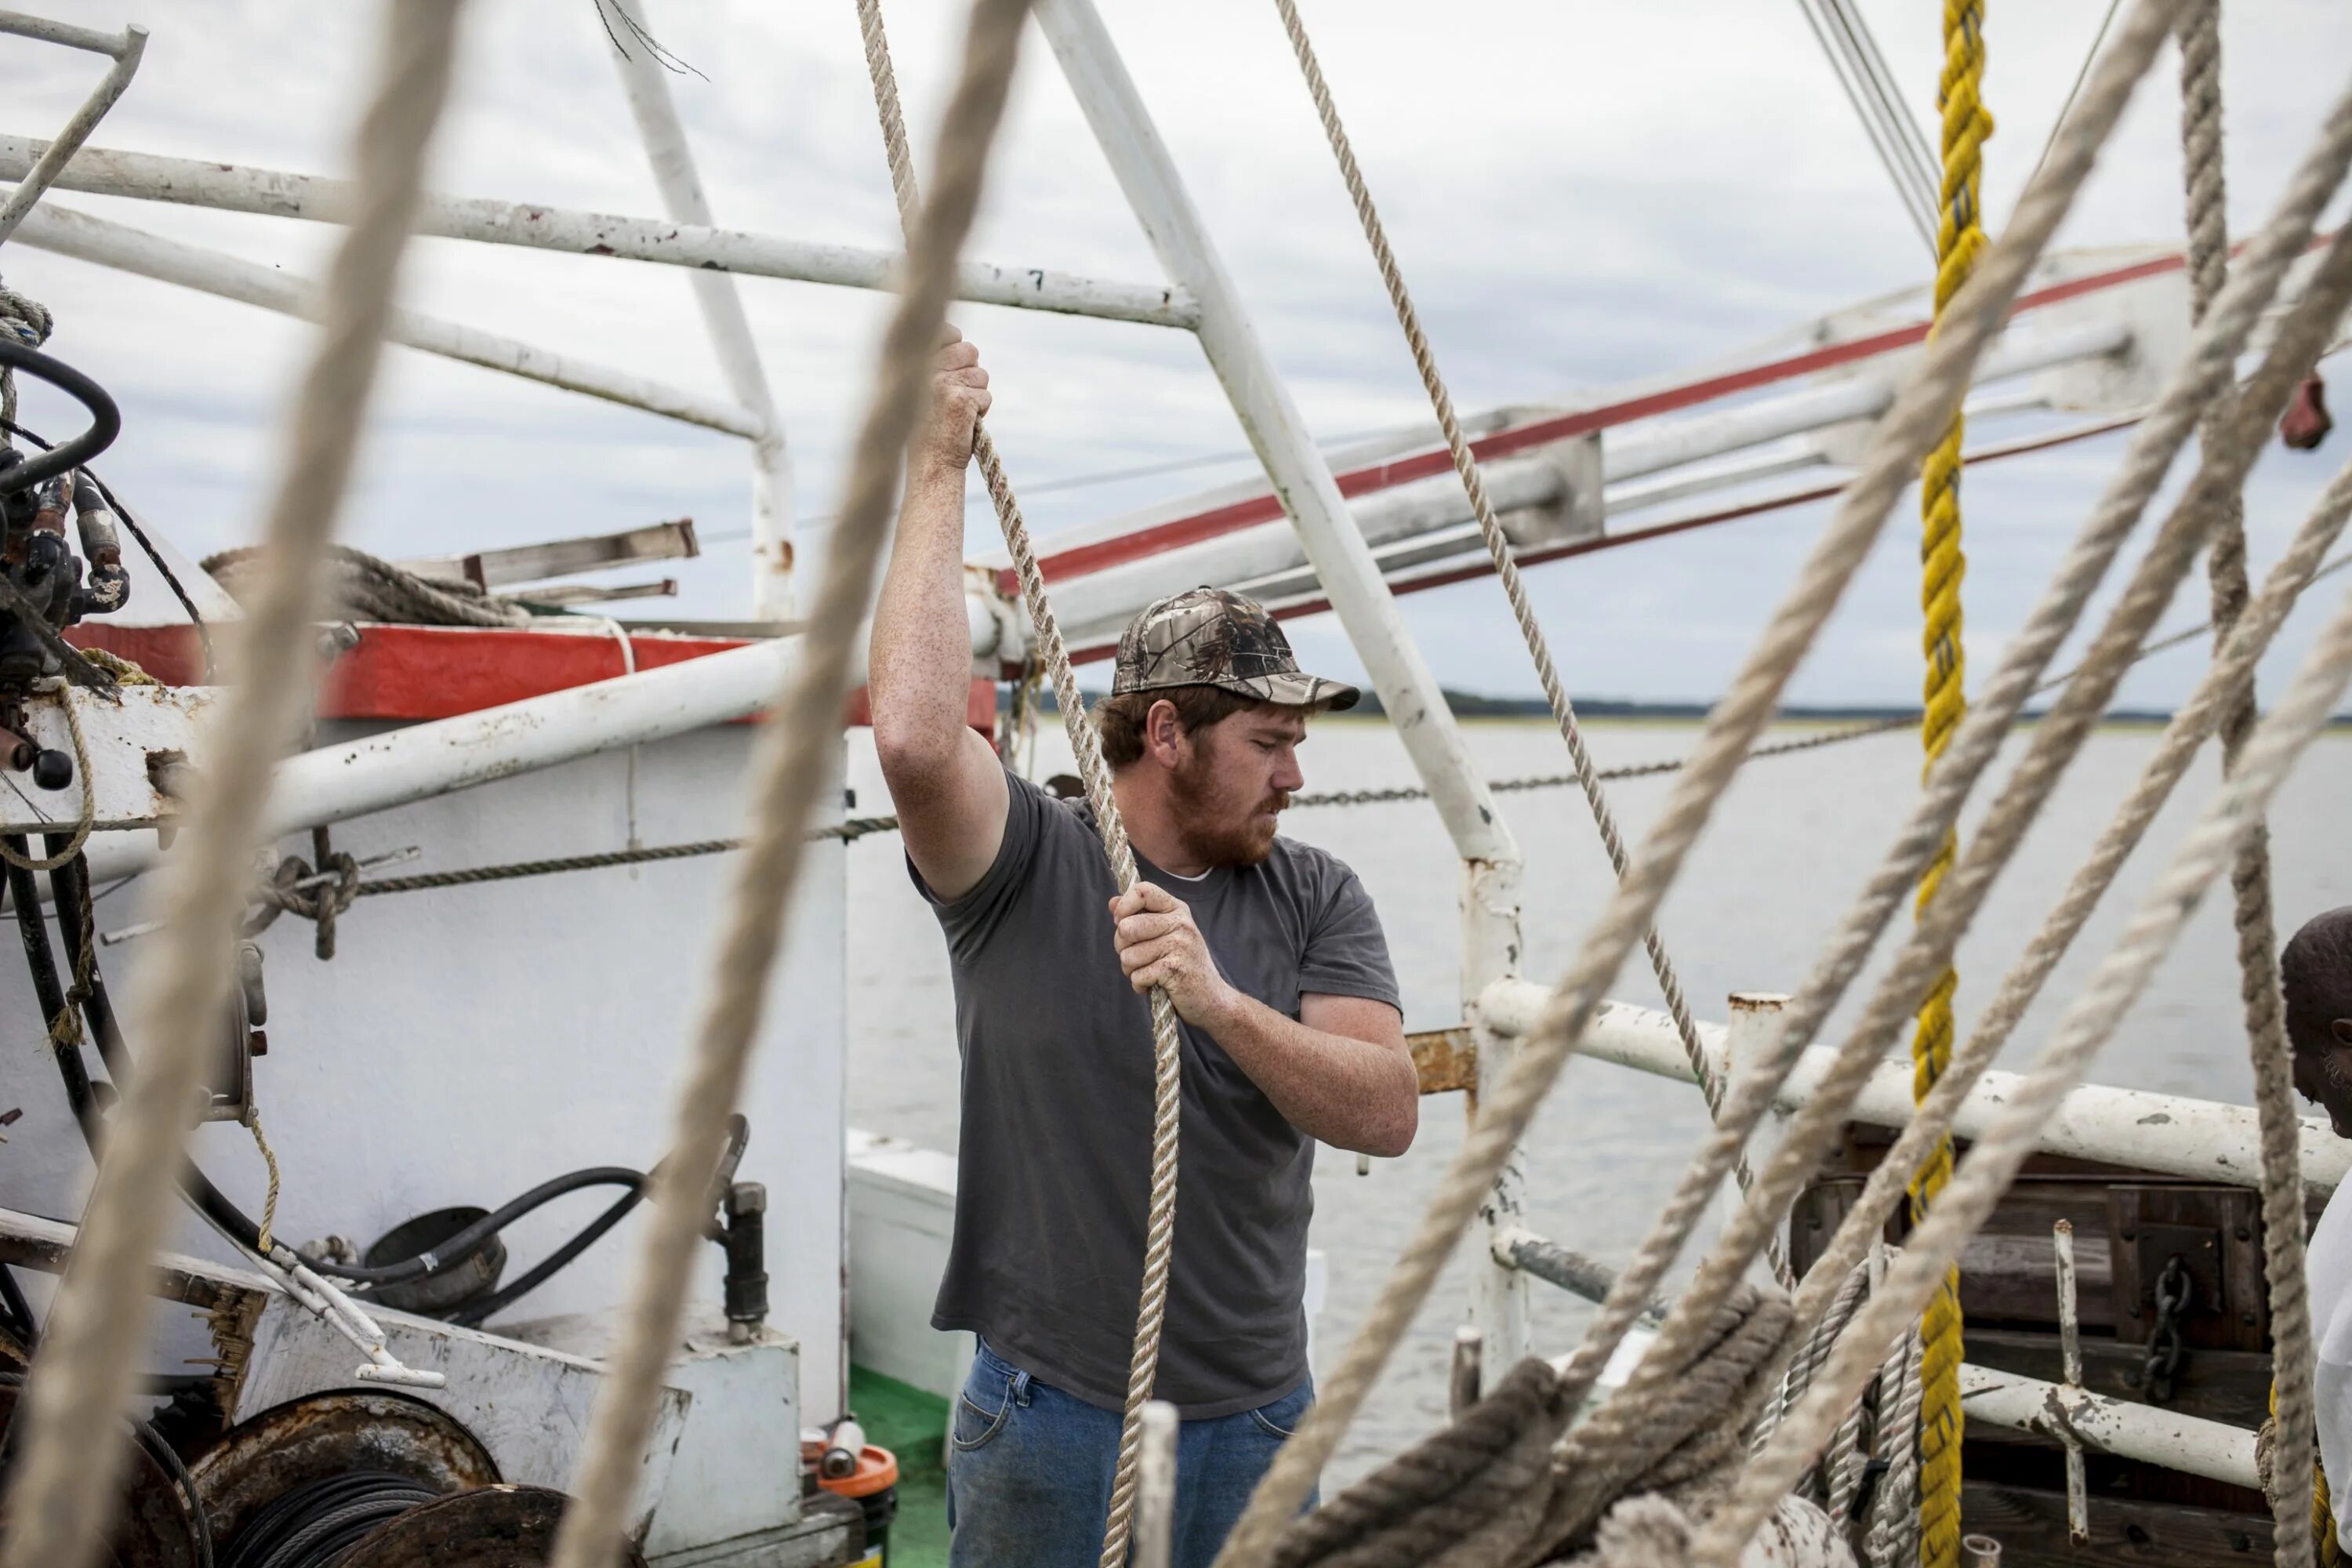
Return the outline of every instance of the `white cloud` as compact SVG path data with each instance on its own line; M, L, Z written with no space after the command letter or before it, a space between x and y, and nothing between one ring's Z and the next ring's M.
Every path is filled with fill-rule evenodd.
M1323 1L1307 17L1459 402L1471 408L1662 374L1924 275L1926 260L1793 7L1730 0L1665 0L1647 5L1487 0L1437 9L1397 0ZM1420 417L1421 396L1270 5L1260 0L1103 0L1108 19L1310 422L1332 433ZM452 549L692 512L709 535L741 526L750 487L739 447L726 439L405 352L394 353L347 533L389 553ZM119 393L129 422L110 473L194 551L242 542L257 517L278 410L308 329L246 309L16 247L0 253L0 272L58 311L56 350ZM888 246L895 231L850 5L667 0L647 21L703 75L675 81L722 223L845 243ZM334 173L366 78L376 7L183 0L159 16L142 76L96 138L101 144ZM444 190L641 213L658 206L588 0L482 0L436 179ZM1820 519L1815 508L1549 567L1531 576L1574 688L1595 694L1701 698L1719 689ZM994 423L1016 475L1039 479L1235 446L1235 425L1193 344L1151 329L966 308L1001 389ZM685 283L664 269L425 241L407 281L417 307L704 391L719 384ZM974 255L1143 280L1155 264L1034 32ZM2352 12L2325 0L2235 0L2226 15L2232 226L2258 222L2352 57ZM792 434L804 516L828 511L884 301L853 292L749 279L743 289ZM2017 620L2119 447L2114 440L1970 474L1969 642L1981 667ZM2056 0L1990 18L1988 200L1997 215L2015 197L2105 6L2104 0ZM1900 515L1799 684L1810 700L1900 700L1916 686L1911 525ZM2170 64L2152 76L2064 237L2076 244L2168 239L2180 225ZM1492 584L1469 584L1408 601L1441 678L1488 690L1532 689ZM313 226L67 195L66 204L295 269L315 270L331 235ZM892 0L891 32L919 143L927 142L962 14L950 0ZM47 135L94 78L89 60L0 39L16 132ZM2324 454L2266 458L2249 507L2258 563L2275 550L2335 460ZM1940 54L1932 6L1868 4L1897 74L1924 107ZM1193 476L1037 497L1032 513L1047 529L1192 487ZM749 573L730 545L683 574L692 614L740 614ZM2136 676L2128 697L2157 703L2185 691L2196 661L2184 652ZM47 12L117 26L122 0L50 0ZM1301 626L1302 651L1347 666L1335 627ZM26 409L36 426L69 416L36 393Z

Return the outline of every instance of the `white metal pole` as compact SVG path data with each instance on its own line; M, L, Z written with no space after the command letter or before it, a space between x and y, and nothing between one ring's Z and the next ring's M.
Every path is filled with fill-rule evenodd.
M1472 1005L1488 983L1515 972L1518 949L1518 851L1332 477L1266 352L1147 110L1091 0L1041 0L1034 14L1111 167L1171 281L1189 290L1200 313L1196 333L1360 658L1465 863L1465 1002ZM1488 1354L1497 1365L1514 1364L1526 1352L1525 1280L1487 1258L1477 1263L1474 1304ZM1482 1075L1504 1052L1482 1053ZM1510 1194L1497 1188L1497 1217Z
M710 226L530 204L427 195L420 204L415 232L422 235L878 290L894 289L898 252L817 243ZM351 210L351 186L346 181L242 165L84 147L58 175L58 189L315 221L341 222ZM1050 269L966 261L957 269L956 298L974 302L1188 329L1197 317L1181 289L1095 279ZM37 139L0 133L0 180L21 178L47 149Z
M724 272L698 269L688 273L719 366L734 396L768 426L765 433L752 438L752 613L757 619L782 622L793 614L793 478L785 434L735 280ZM641 38L633 49L612 37L616 64L666 209L677 222L710 227L715 219L663 66Z
M17 235L20 243L304 319L314 319L317 291L313 282L294 274L49 204L33 208ZM394 310L386 336L394 342L736 436L754 439L766 426L750 409L606 367L590 364L489 332L404 310Z
M2261 1169L2255 1112L2251 1107L2085 1083L2068 1091L2035 1142L2040 1152L2233 1185L2252 1186ZM1579 1045L1579 1055L1687 1082L1692 1074L1672 1020L1664 1012L1610 1000L1600 1006ZM1491 986L1477 1014L1483 1026L1504 1038L1513 1038L1534 1027L1549 998L1549 987L1514 978ZM1909 1064L1886 1063L1874 1070L1853 1105L1853 1121L1900 1129L1913 1115ZM2299 1159L2307 1190L2323 1196L2334 1190L2352 1166L2352 1143L2331 1136L2324 1122L2304 1124ZM2020 1074L1989 1070L1958 1107L1952 1131L1965 1140L1981 1136L2023 1080ZM1778 1109L1796 1110L1811 1099L1835 1056L1831 1047L1809 1047L1774 1099ZM1728 1055L1723 1025L1701 1021L1700 1040L1721 1072Z
M2081 1394L2083 1384L2078 1296L2073 1226L2069 1219L2062 1216L2053 1223L2053 1239L2061 1341L2063 1385L2068 1395ZM2083 1445L2069 1430L2060 1434L2065 1455L2065 1479L2070 1539L2075 1547L2086 1545L2089 1538L2086 1474Z
M100 82L0 206L0 243L5 243L128 86L139 66L148 37L145 27L130 24L120 36L93 35L15 12L0 12L0 31L110 56L113 62Z

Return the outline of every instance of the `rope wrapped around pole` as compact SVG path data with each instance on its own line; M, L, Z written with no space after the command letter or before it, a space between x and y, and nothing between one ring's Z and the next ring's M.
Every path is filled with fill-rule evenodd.
M1120 1568L1126 1559L1139 1479L1143 1412L1154 1387L1169 1280L1178 1188L1181 1058L1178 1015L1165 989L1151 991L1154 1096L1151 1162L1142 1278L1114 1482L1100 1558L1103 1568ZM1139 877L1094 725L1087 715L1020 507L990 434L982 424L974 429L974 452L1000 522L1035 638L1035 650L1054 689L1087 801L1119 892L1130 890ZM879 0L856 0L866 54L894 190L903 222L910 223L919 199Z
M974 0L958 78L940 131L938 186L912 226L899 297L882 342L876 387L859 431L835 536L799 664L763 737L751 790L752 830L738 867L708 998L673 1115L670 1152L659 1167L621 1333L592 1418L586 1450L551 1560L554 1568L614 1568L625 1546L623 1532L703 1230L712 1211L712 1182L782 942L792 888L803 857L805 825L830 781L834 752L819 742L840 731L852 646L866 611L890 517L896 479L925 400L929 367L952 286L956 261L977 209L989 153L1004 110L1028 0Z
M1921 477L1923 650L1927 659L1921 735L1929 767L1942 754L1966 711L1961 587L1965 574L1960 498L1964 419L1956 413L1944 438L1927 458ZM1943 29L1946 52L1937 100L1942 110L1942 181L1934 302L1938 319L1965 283L1985 243L1980 204L1982 146L1994 128L1980 99L1985 61L1981 0L1945 0ZM1957 1268L1929 1302L1923 1321L1919 1436L1920 1568L1954 1568L1958 1557L1962 1415L1958 1382L1963 1349ZM1912 1047L1914 1101L1925 1099L1949 1062L1955 1033L1953 1007L1958 974L1948 963L1920 1003ZM1950 1176L1952 1152L1948 1138L1929 1156L1911 1187L1913 1220L1922 1217ZM1924 907L1957 858L1957 834L1949 827L1919 883L1917 900Z
M2279 1568L2311 1568L2313 1535L2304 1523L2324 1519L2323 1536L2333 1540L2333 1522L2314 1489L2315 1437L2313 1333L2305 1258L2304 1218L2292 1054L2284 1028L2266 823L2251 823L2237 850L2231 875L2242 1008L2253 1073L2262 1154L2264 1263L2272 1327L2277 1485L2271 1495ZM2226 283L2229 264L2221 58L2221 0L2193 0L2179 29L2182 146L2192 323L2202 319ZM2232 496L2216 516L2208 563L2217 659L2249 598L2242 500ZM2224 772L2235 766L2258 717L2252 668L2228 691L2220 724ZM2224 436L2228 411L2218 405L2200 426L2201 443Z
M263 532L270 558L236 643L237 679L230 683L184 816L184 845L161 871L165 923L159 954L142 973L130 1009L133 1034L147 1043L140 1071L126 1087L21 1409L18 1468L6 1493L5 1568L86 1568L96 1557L124 1467L120 1419L131 1396L150 1308L151 1272L172 1201L200 1069L214 1036L187 1021L217 1018L228 997L232 952L273 764L293 739L310 702L317 661L308 657L327 546L345 495L382 350L398 266L418 199L425 153L445 101L456 37L458 0L404 0L384 6L382 70L355 138L355 205L325 284L318 334L292 407L292 426Z
M1486 493L1480 469L1456 414L1295 0L1275 2L1475 520L1567 749L1576 780L1584 795L1614 873L1621 881L1626 874L1629 854L1521 575L1515 552ZM1680 979L1654 925L1643 934L1644 946L1679 1039L1711 1116L1720 1114L1724 1090L1700 1039ZM1771 1266L1783 1289L1793 1288L1794 1277L1777 1238L1769 1246ZM1743 1154L1734 1168L1742 1192L1751 1184L1751 1174Z
M2032 267L2067 210L2171 23L2173 0L2148 0L2101 65L2021 203L2009 232L1990 249L1874 436L1860 471L1723 700L1714 708L1695 754L1608 905L1454 1162L1356 1338L1325 1383L1317 1407L1277 1456L1218 1562L1228 1568L1265 1562L1428 1293L1512 1147L1524 1133L1609 984L1647 927L1747 751L1769 720L1790 676L1878 536L1917 463L1948 426L1983 349L1999 329ZM1620 1340L1658 1283L1655 1275L1633 1286L1624 1276L1600 1316ZM1588 1384L1606 1359L1580 1352L1576 1374ZM1729 1097L1740 1100L1744 1078Z

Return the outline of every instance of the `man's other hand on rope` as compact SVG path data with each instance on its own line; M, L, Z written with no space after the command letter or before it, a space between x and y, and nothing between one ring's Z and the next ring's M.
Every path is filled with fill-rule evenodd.
M1235 988L1223 975L1188 904L1147 880L1110 901L1118 953L1129 981L1139 994L1162 985L1185 1022L1209 1034L1260 1088L1291 1125L1334 1147L1391 1159L1407 1152L1416 1131L1420 1092L1398 1012L1381 1001L1312 993L1300 997L1300 1017L1292 1019ZM1270 812L1264 819L1268 851L1275 833Z

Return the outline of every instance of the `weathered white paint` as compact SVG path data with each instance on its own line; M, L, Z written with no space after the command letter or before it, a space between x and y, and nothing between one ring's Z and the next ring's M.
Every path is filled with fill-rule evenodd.
M801 1516L798 1345L771 1328L751 1343L731 1344L723 1313L705 1303L693 1313L666 1382L686 1400L665 1485L655 1500L642 1548L651 1559L736 1541L785 1526ZM608 1312L535 1321L515 1326L516 1338L603 1364L614 1350L615 1314Z
M2040 1151L2250 1188L2259 1184L2258 1130L2252 1108L2195 1099L2086 1084L2066 1093L2038 1142ZM1663 1013L1621 1002L1602 1002L1579 1047L1580 1054L1688 1082L1692 1076L1670 1019ZM1853 1119L1877 1125L1900 1128L1912 1115L1908 1065L1887 1063L1875 1069L1853 1106ZM1491 986L1482 1000L1480 1017L1489 1029L1521 1036L1534 1026L1550 993L1543 986L1516 979ZM2352 1143L2334 1138L2321 1122L2303 1123L2300 1154L2305 1184L2317 1194L2332 1193L2352 1164ZM2021 1081L2021 1075L1995 1070L1987 1072L1960 1106L1953 1129L1962 1138L1979 1137ZM1834 1056L1829 1047L1808 1047L1776 1099L1780 1107L1794 1110L1811 1100ZM1727 1056L1723 1026L1701 1022L1700 1038L1720 1068Z
M406 1314L383 1312L380 1316L392 1351L409 1365L444 1373L446 1385L438 1389L404 1388L400 1392L446 1412L483 1443L509 1483L568 1488L583 1447L589 1413L603 1375L596 1363L580 1357ZM350 1386L351 1347L340 1335L281 1294L270 1297L253 1335L253 1354L230 1417L240 1421L305 1395ZM687 1420L688 1395L674 1387L664 1391L640 1470L630 1527L642 1531L661 1499Z
M2055 1438L2071 1438L2089 1451L2110 1454L2250 1488L2256 1486L2253 1431L2184 1415L2158 1406L2121 1400L2008 1373L1964 1363L1960 1374L1963 1412L1968 1420Z
M38 746L73 754L74 747L63 705L70 702L83 734L89 767L76 767L74 782L54 793L37 788L28 772L0 771L0 831L12 833L71 832L79 820L87 793L92 804L95 830L150 827L171 814L171 802L157 789L148 760L165 752L196 755L199 723L214 701L214 689L126 685L109 697L71 686L35 695L26 705L28 738Z
M0 244L7 239L127 87L138 68L148 37L147 29L133 23L120 34L110 36L10 11L0 12L0 32L110 56L114 62L58 133L19 178L21 183L0 205Z
M733 859L720 857L362 900L342 917L337 959L320 963L308 923L286 918L264 932L270 1052L255 1064L255 1089L286 1179L277 1229L289 1242L341 1234L364 1246L409 1216L456 1204L492 1207L556 1173L593 1164L648 1168L664 1152L664 1107L698 1001ZM767 1185L773 1325L801 1345L803 1404L810 1419L829 1419L843 1407L842 1303L845 851L837 842L811 845L782 966L742 1105L752 1131L740 1174ZM418 801L338 830L337 847L358 857L416 844L425 871L623 847L631 821L628 759L605 753L459 795ZM755 730L727 725L645 746L636 765L635 821L647 842L697 839L740 832L739 786ZM0 1048L0 1105L23 1107L0 1168L0 1205L62 1218L79 1214L90 1166L45 1054ZM509 1316L598 1311L620 1300L639 1220L633 1215ZM190 1139L196 1158L252 1214L261 1206L262 1169L244 1128L212 1124ZM562 1198L509 1231L511 1278L617 1196L607 1187ZM40 1039L41 1015L21 965L0 970L0 1041ZM147 943L105 949L101 961L118 998L138 984ZM698 1259L691 1300L718 1304L724 1260L714 1245ZM229 1260L217 1238L190 1218L173 1244L198 1256ZM139 920L148 883L134 884L104 905L110 919ZM338 1378L347 1383L356 1353L337 1335ZM307 835L279 847L309 857Z
M419 205L417 234L879 290L894 289L898 256L895 251L812 243L701 225L592 213L540 205L428 195ZM342 222L352 207L350 182L246 166L84 147L58 177L61 189L317 221ZM957 298L976 302L1181 328L1193 325L1194 309L1181 288L1105 281L1047 269L966 261L958 268ZM0 179L21 178L47 144L20 136L0 136Z
M760 711L774 700L797 654L797 639L781 637L449 719L393 728L374 728L289 758L278 771L267 822L269 833L283 834L377 812L591 756L686 735ZM152 834L110 835L89 847L93 877L103 879L154 865L159 853ZM853 679L862 679L864 638L853 653ZM538 635L482 630L473 636Z
M318 294L314 283L294 274L49 204L32 209L15 238L19 243L307 320L313 319ZM391 342L750 439L764 436L769 424L747 408L629 373L589 363L479 330L400 308L393 312L385 335Z
M765 423L765 431L752 439L752 606L755 618L780 622L793 616L793 479L784 431L734 279L723 270L695 268L688 274L722 374L736 399ZM715 220L668 84L668 70L646 46L624 49L616 35L611 39L616 64L667 214L675 222L709 228Z

